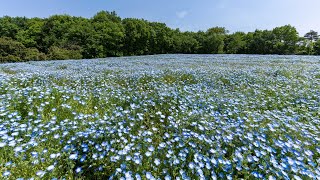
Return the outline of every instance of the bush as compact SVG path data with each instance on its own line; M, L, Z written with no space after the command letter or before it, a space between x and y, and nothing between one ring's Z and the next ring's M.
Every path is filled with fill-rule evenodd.
M4 37L5 38L0 38L0 61L3 62L13 62L20 61L22 60L23 52L24 52L26 48L25 47L22 43L15 41L10 38Z
M45 54L40 52L39 51L38 49L34 48L27 48L24 53L24 58L22 59L27 60L35 60L33 61L41 60L45 60L47 59Z
M71 49L67 49L61 48L54 46L53 46L49 48L48 54L48 58L51 59L59 60L70 59L81 59L82 57L82 52L80 48L76 49L77 48Z
M0 56L0 63L11 62L20 62L21 60L21 58L13 55L9 55L5 56Z

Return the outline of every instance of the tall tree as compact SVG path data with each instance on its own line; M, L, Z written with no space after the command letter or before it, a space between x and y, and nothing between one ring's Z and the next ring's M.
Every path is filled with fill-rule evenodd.
M245 38L246 34L242 32L237 32L230 35L227 35L225 40L225 44L224 48L226 49L223 51L229 54L234 54L238 53L242 54L245 53L245 49L246 43Z
M27 47L41 48L39 46L41 43L42 29L44 25L44 20L39 18L31 18L33 19L29 19L26 23L26 28L23 30L18 31L16 35L17 40L22 43Z
M314 46L315 42L317 42L319 38L318 32L311 30L309 31L311 32L306 33L304 36L304 37L307 41L306 44L306 48L309 50L307 51L309 55L313 54L314 52Z
M149 25L147 21L138 19L131 18L127 18L122 21L125 31L124 49L125 55L141 55L145 54L150 51L149 50L148 51L149 47L151 33Z
M48 52L49 48L52 46L62 47L67 44L68 40L67 36L70 28L74 22L73 21L73 17L68 15L54 15L45 20L45 22L42 28L41 41L39 45L40 50L44 52Z
M274 53L281 54L294 54L296 51L297 47L297 43L299 39L298 33L295 27L294 27L290 25L284 25L286 26L277 27L272 30L272 31L275 36L274 49L275 49Z
M26 27L25 24L25 23L27 20L27 18L23 17L15 17L15 18L7 16L3 16L5 17L0 18L0 37L8 37L12 39L16 39L16 36L19 31L20 30Z
M148 47L149 53L150 54L162 54L167 53L169 52L173 42L172 34L173 34L172 30L163 23L154 22L150 22L149 25L150 29L151 28L150 34L149 49Z
M203 50L205 53L212 54L223 53L224 44L224 40L228 31L223 27L214 27L209 29L208 29L205 34L205 39L202 45Z
M303 36L305 37L305 38L313 42L317 41L319 38L318 32L314 31L315 30L311 30Z
M100 50L103 52L99 52L95 55L99 57L116 56L122 56L123 54L122 50L124 39L125 34L124 33L124 28L121 22L121 18L117 16L115 12L112 12L102 11L98 13L91 19L94 29L93 36L88 40L92 42L89 42L96 45L92 47L94 48L95 46Z
M314 44L313 48L315 56L316 55L320 55L320 40L318 39Z
M263 30L256 30L256 31L252 33L248 33L247 38L246 36L247 42L247 53L252 54L272 54L274 53L274 49L275 35L271 32L273 31Z
M67 15L54 15L48 18L37 18L15 17L13 18L8 16L0 17L0 35L2 46L2 59L29 60L34 60L50 58L58 59L79 58L101 58L109 56L136 55L154 54L175 53L193 53L210 54L225 53L236 54L240 53L255 54L320 54L320 45L318 33L312 30L303 37L299 37L297 31L293 26L289 25L274 28L273 30L258 30L248 33L238 32L231 34L223 27L215 27L211 28L206 31L192 32L183 32L178 29L171 29L163 23L151 22L142 19L128 18L122 20L115 12L100 11L91 18L76 17Z
M188 54L196 53L199 47L199 44L197 40L193 37L193 33L191 32L187 32L181 33L178 29L174 32L176 32L173 37L173 51L177 53L181 53Z

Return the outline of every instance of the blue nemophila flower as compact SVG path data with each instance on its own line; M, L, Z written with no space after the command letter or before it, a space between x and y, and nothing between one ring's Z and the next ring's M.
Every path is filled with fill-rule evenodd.
M84 162L86 159L86 155L84 155L80 158L80 162Z
M35 165L50 164L54 161L55 170L45 169L48 180L59 176L60 171L56 169L65 163L76 163L76 169L65 169L74 171L73 175L82 178L83 173L77 173L77 169L81 167L82 172L93 172L95 176L104 176L129 179L139 173L145 178L147 171L151 173L150 178L157 179L174 173L172 166L181 166L184 171L179 171L181 176L176 179L232 179L234 174L248 174L258 179L277 177L289 178L302 177L311 178L319 176L319 147L314 147L320 141L316 134L319 121L316 117L319 96L316 90L319 85L315 76L319 69L318 62L307 60L294 61L295 67L285 64L296 58L291 56L286 59L280 58L281 63L275 63L262 56L260 60L253 56L233 57L236 61L228 59L224 56L202 56L191 61L182 60L170 55L170 61L157 57L159 61L148 58L148 65L142 60L128 58L120 63L112 59L108 60L36 62L27 63L10 68L23 69L23 73L4 78L0 68L0 114L0 153L14 154L8 158L16 163L9 165L0 164L11 170L13 179L22 176L12 170L21 168L20 158ZM62 63L68 64L68 69L58 72L54 69ZM26 103L29 108L26 112L21 113L17 105ZM187 84L189 75L195 79L194 84ZM121 164L119 168L105 164L110 161L114 164ZM102 73L116 68L118 73ZM34 176L31 171L25 174L26 178ZM173 78L174 82L165 81L167 76ZM21 117L31 111L33 116ZM222 77L229 83L222 85ZM143 158L152 162L143 164ZM169 72L163 71L161 67L168 68ZM60 154L67 158L61 159ZM71 158L75 153L77 158ZM117 169L122 173L116 174ZM268 55L268 59L275 58ZM285 72L291 75L286 77Z
M136 180L141 180L141 176L139 174L135 174L135 176Z
M170 175L166 175L165 178L165 180L171 180L172 179Z
M13 140L9 142L8 145L8 146L12 147L16 146L16 142L17 141Z
M146 172L146 178L148 179L152 179L153 177L151 173L150 172Z
M51 171L56 167L53 165L51 165L47 167L47 171Z
M130 171L126 172L125 173L125 179L133 180L134 179L133 176L132 172Z
M40 171L42 170L36 172L36 174L37 176L42 177L47 173L44 171Z
M16 152L20 152L23 151L23 148L21 146L14 148L15 153Z
M305 151L306 155L311 156L313 156L313 152L309 150L307 150Z
M160 159L156 158L154 161L154 162L156 166L160 165Z
M136 156L133 158L134 162L134 163L139 164L141 164L142 160L138 157Z
M188 166L190 169L194 169L195 168L195 164L192 162L191 161L188 165Z
M60 135L59 134L55 134L54 137L55 139L59 139Z
M300 176L294 175L294 179L298 180L302 180L302 178L298 177Z
M162 143L159 144L160 149L161 148L165 148L166 146L166 144L162 142Z
M6 163L5 166L9 166L13 165L12 161L10 161Z
M11 173L11 172L7 170L8 171L5 171L2 175L5 177L10 175Z
M51 154L50 157L51 159L55 159L57 156L57 154Z
M6 143L4 142L0 142L0 148L2 148L6 146Z
M149 151L153 152L155 150L153 146L149 146L148 149Z
M77 167L79 168L76 168L75 172L77 173L81 173L82 172L82 168L81 167Z
M69 159L74 160L78 158L78 154L71 154L69 157Z
M148 157L149 157L153 154L152 153L148 151L144 154Z

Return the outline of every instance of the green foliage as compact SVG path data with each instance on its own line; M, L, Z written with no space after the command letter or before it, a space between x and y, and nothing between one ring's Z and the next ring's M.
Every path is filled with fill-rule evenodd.
M68 15L54 15L45 20L45 22L42 28L41 39L40 45L40 49L45 52L49 52L48 51L51 46L60 46L58 47L64 46L64 45L69 43L67 38L70 28L74 26L75 24L74 18Z
M304 38L299 38L299 40L297 44L297 50L296 54L301 55L305 55L312 54L313 48L312 49L310 41Z
M199 45L198 41L194 38L192 33L190 32L180 33L179 31L175 31L177 32L173 35L173 51L176 53L180 53L191 54L197 52L198 48L199 50Z
M151 31L148 52L150 54L162 54L170 52L173 42L172 34L173 34L172 30L163 23L151 22L150 21L149 26L151 29Z
M82 58L81 49L68 49L60 48L55 46L51 46L53 47L50 47L48 53L49 59L59 60L68 59L80 59Z
M21 60L21 58L17 56L12 55L9 55L5 56L0 56L0 61L1 63L6 62L20 62Z
M248 33L250 34L248 37L248 49L247 53L252 54L273 54L273 49L275 40L275 36L272 32L272 31L265 30L261 31L262 30L257 30L253 33Z
M320 55L320 40L317 40L314 44L313 49L314 47L314 52L316 55Z
M22 59L27 60L46 60L47 58L45 54L40 52L39 51L38 49L34 48L26 48L24 51L24 58Z
M2 67L1 69L0 67L0 71L4 72L4 73L12 75L17 74L17 71L15 70L13 70L9 68Z
M21 61L23 52L24 52L26 48L25 47L22 43L15 41L10 38L4 37L6 38L0 38L0 62L12 62Z
M17 34L21 29L25 28L25 23L27 19L28 18L22 17L15 17L15 18L7 16L2 17L4 18L0 18L0 37L8 37L14 39L15 39Z
M315 30L311 30L303 36L305 37L303 38L309 39L307 40L313 41L313 42L318 40L319 38L318 32L313 31Z
M102 52L98 52L98 57L117 56L121 56L122 54L121 49L123 45L124 33L124 29L121 23L121 19L114 13L110 13L103 11L97 14L91 19L93 27L96 32L94 34L94 39L91 39L93 43L91 44L95 45L101 48L97 48Z
M66 15L56 15L46 18L9 17L9 16L0 17L0 43L4 46L1 50L0 58L1 62L13 62L29 60L61 59L98 58L121 56L174 53L197 54L219 54L223 53L232 54L291 54L320 55L320 44L318 41L318 33L312 30L303 37L299 37L296 28L290 25L286 25L269 30L257 30L249 33L237 32L231 34L223 27L214 27L210 28L206 31L192 32L183 32L178 29L171 29L163 23L155 22L151 22L141 19L130 18L122 19L114 12L100 11L91 18L77 17Z
M289 25L285 25L287 26L278 27L273 29L273 33L275 36L275 46L274 44L275 53L280 54L294 54L296 51L297 46L296 45L298 41L299 37L296 28L293 27Z
M224 44L224 40L228 31L225 28L221 27L215 27L207 30L207 31L205 34L205 39L204 43L202 47L204 48L204 52L210 54L214 53L215 54L219 53L223 53Z
M244 51L246 44L245 38L246 34L242 32L237 32L233 34L227 36L225 40L225 52L229 54L233 54L244 53Z
M124 29L125 29L124 48L124 54L127 55L141 55L145 54L150 51L148 49L149 47L149 40L151 36L150 28L148 22L144 20L142 20L131 18L127 18L122 21Z
M27 47L30 47L39 48L40 43L41 41L42 29L44 25L44 20L39 18L33 18L26 21L26 27L24 30L20 30L16 35L17 40L23 44Z
M0 62L17 62L27 60L44 60L46 59L46 55L45 54L38 51L38 49L34 48L27 48L21 43L11 39L12 38L0 38Z

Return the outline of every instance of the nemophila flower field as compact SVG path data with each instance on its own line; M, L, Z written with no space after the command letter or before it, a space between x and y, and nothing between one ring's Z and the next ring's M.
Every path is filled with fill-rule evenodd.
M319 179L320 175L320 57L288 56L204 55L160 55L152 56L90 60L81 60L33 62L0 65L0 179L167 179Z

